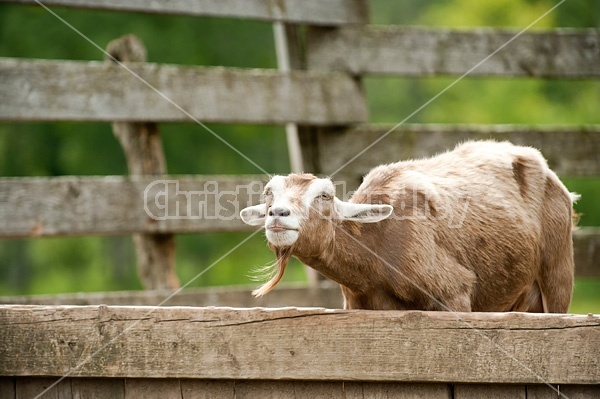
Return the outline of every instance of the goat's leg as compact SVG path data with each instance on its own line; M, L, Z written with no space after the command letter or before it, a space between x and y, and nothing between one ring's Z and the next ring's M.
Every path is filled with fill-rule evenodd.
M572 234L572 201L570 196L564 193L556 179L549 177L546 183L546 196L543 209L542 228L542 239L540 277L538 281L541 290L544 313L567 313L571 301L574 277L574 268ZM569 212L565 212L565 208L569 209Z
M553 222L551 225L545 226L545 236L542 252L539 283L543 305L543 309L545 313L567 313L571 302L572 296L574 276L573 243L572 243L571 220L561 220L557 218L546 222Z
M543 308L545 313L567 313L571 302L574 278L574 269L572 253L572 244L569 240L568 247L562 251L557 251L544 256L545 261L542 265L542 277L539 283L542 296Z

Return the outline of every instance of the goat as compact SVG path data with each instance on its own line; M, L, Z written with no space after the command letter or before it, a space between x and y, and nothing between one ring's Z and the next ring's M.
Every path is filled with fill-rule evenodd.
M426 159L405 161L379 166L371 170L348 202L335 198L335 185L327 178L318 178L310 174L293 174L273 177L265 187L263 203L243 209L240 216L245 223L265 226L268 243L277 256L274 274L270 280L253 292L257 297L266 294L280 281L290 257L294 257L341 285L345 309L372 309L478 311L518 311L566 313L571 302L574 268L572 242L572 206L578 195L569 193L537 149L494 141L470 141L457 146L454 150Z

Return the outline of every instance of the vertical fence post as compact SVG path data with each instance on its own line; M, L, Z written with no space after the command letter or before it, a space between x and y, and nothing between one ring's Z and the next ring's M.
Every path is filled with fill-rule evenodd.
M328 174L333 173L333 170L325 170L320 163L320 147L322 147L322 137L328 135L335 135L347 129L347 126L325 126L323 127L315 127L310 135L306 136L302 142L304 152L305 146L314 154L315 160L313 162L319 173ZM341 29L339 26L321 26L309 25L306 30L305 39L305 48L304 57L306 61L311 58L312 45L320 41L324 40L324 36L333 31ZM343 194L338 188L338 195L342 194L346 196L355 190L362 181L351 173L347 173L342 169L333 177L335 182L343 182ZM357 7L358 14L362 17L361 24L367 25L370 19L369 12L369 2L366 0L360 0L353 2L353 7ZM354 78L362 92L362 100L368 110L367 100L363 80L361 75L355 75ZM305 64L310 65L309 61ZM306 69L310 69L309 65Z
M125 154L130 175L162 175L166 173L166 164L160 135L156 123L136 122L113 122L112 127L114 133L121 145ZM174 236L170 234L134 234L133 239L136 251L138 272L142 283L145 289L173 289L179 287L179 282L175 272L175 249ZM136 37L132 35L127 35L110 42L107 47L107 51L110 57L106 57L108 62L146 62L146 50L142 42Z
M293 69L301 69L303 62L300 38L297 26L285 24L280 21L273 22L273 30L277 62L279 70L286 73ZM300 127L294 123L287 123L285 127L288 149L290 160L291 172L296 173L301 173L307 171L304 166L300 137L308 127ZM316 287L324 278L322 275L312 268L305 266L305 270L307 275L309 286Z
M300 126L289 123L285 125L292 172L302 172L323 173L319 160L319 135L333 132L339 128L308 126ZM306 46L306 32L311 33L313 28L308 25L305 32L298 25L274 21L273 27L278 68L280 71L287 72L294 69L306 70L306 59L308 50ZM313 269L306 267L309 286L317 286L326 278ZM359 3L354 3L352 7L358 7L363 11L364 24L368 23L368 2L364 0ZM272 12L276 15L281 16L285 13L279 3L274 3Z

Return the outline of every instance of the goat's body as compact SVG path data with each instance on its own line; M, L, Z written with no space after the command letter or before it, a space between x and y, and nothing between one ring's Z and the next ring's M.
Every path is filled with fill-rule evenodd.
M263 203L246 208L240 213L245 222L253 225L264 224L269 245L277 255L276 274L254 293L263 296L280 281L290 257L294 256L341 285L346 308L481 311L567 312L571 298L574 268L571 232L572 226L572 197L536 149L504 143L481 141L462 144L454 150L429 159L400 162L376 167L368 175L348 203L335 197L335 188L330 179L320 179L307 173L273 177L265 188Z
M351 199L355 203L384 203L394 206L394 216L375 224L341 223L336 230L336 248L326 260L299 258L327 275L329 270L363 270L364 275L356 278L369 278L370 282L353 287L341 282L347 308L446 310L465 311L505 311L566 312L570 303L573 282L572 225L572 203L570 194L547 165L540 153L535 149L490 141L465 143L454 150L429 159L402 162L378 167L371 171ZM365 248L349 256L344 255L345 248L358 246L358 239Z

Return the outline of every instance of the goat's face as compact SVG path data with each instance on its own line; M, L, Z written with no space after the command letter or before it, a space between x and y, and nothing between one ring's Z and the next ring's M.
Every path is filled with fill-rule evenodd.
M266 236L270 244L276 248L296 247L309 252L320 252L333 239L335 226L342 220L351 220L359 222L376 222L384 219L391 215L393 208L389 205L356 204L342 201L335 197L335 187L330 179L321 179L309 174L293 174L286 176L274 176L265 188L263 203L246 208L241 211L242 220L246 223L253 225L264 225L266 230Z

